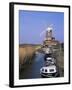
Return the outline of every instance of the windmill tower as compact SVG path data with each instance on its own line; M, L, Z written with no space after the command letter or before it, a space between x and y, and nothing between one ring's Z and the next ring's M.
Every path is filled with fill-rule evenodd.
M52 27L48 27L46 30L46 37L45 35L46 40L51 40L52 38Z
M52 25L49 25L45 31L45 41L44 39L43 44L44 46L57 45L59 43L56 39L55 41L55 37L53 37L53 29Z

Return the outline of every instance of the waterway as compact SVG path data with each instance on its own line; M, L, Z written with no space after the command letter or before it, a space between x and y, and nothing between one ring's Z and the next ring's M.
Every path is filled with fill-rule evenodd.
M20 79L28 79L37 78L41 78L40 72L40 68L44 66L45 62L44 61L44 54L40 53L38 53L34 56L36 57L33 59L31 64L26 64L22 70L20 71L19 76Z

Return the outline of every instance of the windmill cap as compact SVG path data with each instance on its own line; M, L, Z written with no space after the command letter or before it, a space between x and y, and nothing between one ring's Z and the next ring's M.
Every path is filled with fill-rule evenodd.
M52 30L52 27L49 27L45 30L50 31Z

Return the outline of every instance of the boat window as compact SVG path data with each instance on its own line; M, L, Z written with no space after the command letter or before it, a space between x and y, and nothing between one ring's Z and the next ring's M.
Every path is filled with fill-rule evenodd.
M52 57L52 54L50 52L49 54L45 54L46 59L48 57Z
M55 70L53 69L48 70L51 72L52 72Z
M49 62L52 62L52 59L48 59Z
M41 70L44 71L44 69Z
M47 72L47 69L45 69L45 72Z
M48 62L44 64L47 66L45 67L55 65L54 63Z

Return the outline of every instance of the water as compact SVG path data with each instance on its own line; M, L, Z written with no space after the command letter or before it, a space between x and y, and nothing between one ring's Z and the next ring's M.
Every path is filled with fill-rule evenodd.
M19 78L22 79L28 79L37 78L41 78L40 71L40 69L43 65L44 67L44 54L40 53L36 54L36 55L34 59L31 64L26 65L23 70L20 71Z

